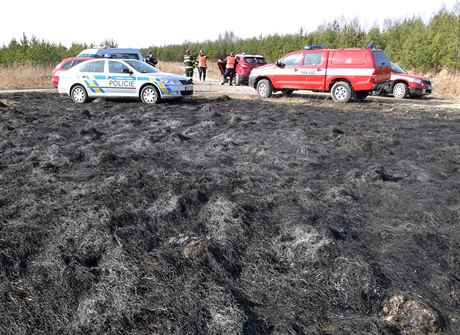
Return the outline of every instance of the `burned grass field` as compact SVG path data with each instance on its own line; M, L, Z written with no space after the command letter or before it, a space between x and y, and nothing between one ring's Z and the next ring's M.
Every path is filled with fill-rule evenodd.
M460 313L460 229L460 122L454 112L424 109L407 111L396 105L372 102L342 106L331 104L289 104L278 98L270 101L199 97L181 102L147 106L136 102L98 101L81 106L55 94L32 93L0 95L0 334L458 334Z

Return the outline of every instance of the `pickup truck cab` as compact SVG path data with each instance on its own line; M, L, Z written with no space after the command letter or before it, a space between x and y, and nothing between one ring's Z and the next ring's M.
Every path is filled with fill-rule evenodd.
M287 54L275 64L259 67L252 70L249 79L249 86L255 88L260 96L266 98L276 91L281 91L286 94L290 94L295 90L308 90L326 92L331 92L333 100L337 102L343 102L355 101L363 99L372 92L382 90L386 82L390 79L391 73L390 61L382 50L372 49L326 49L320 46L308 46L303 50L295 51Z

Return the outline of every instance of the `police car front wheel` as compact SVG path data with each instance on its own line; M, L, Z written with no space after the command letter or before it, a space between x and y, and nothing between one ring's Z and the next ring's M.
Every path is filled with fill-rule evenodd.
M86 90L83 86L79 85L77 85L72 88L70 96L75 103L80 103L80 104L88 102L88 96Z
M160 96L159 92L155 87L151 85L146 85L148 86L143 87L140 93L140 98L143 103L151 104L155 104L159 102L160 100Z

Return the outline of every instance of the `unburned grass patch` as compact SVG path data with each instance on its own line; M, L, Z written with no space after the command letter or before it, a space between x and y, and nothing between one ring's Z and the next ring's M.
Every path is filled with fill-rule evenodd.
M14 66L0 66L0 90L22 89L43 88L52 88L51 81L51 73L54 66L43 66L21 65L16 65Z

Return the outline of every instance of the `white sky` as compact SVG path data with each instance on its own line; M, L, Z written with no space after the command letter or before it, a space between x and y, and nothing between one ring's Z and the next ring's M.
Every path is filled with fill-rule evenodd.
M217 38L218 34L226 31L233 31L237 36L248 37L278 33L297 33L302 26L306 31L315 30L317 26L343 16L346 20L358 17L363 27L367 28L376 23L381 25L386 17L392 19L416 16L420 16L426 21L443 6L449 10L460 7L458 0L333 0L318 0L314 1L300 0L247 0L231 1L235 10L233 14L229 14L227 1L198 0L176 1L139 0L135 1L83 0L69 1L47 0L6 0L1 3L0 36L0 46L8 43L13 38L20 39L24 31L28 37L33 36L51 42L60 42L68 47L73 42L99 43L108 38L113 39L119 43L119 47L131 47L142 48L154 45L160 45Z

